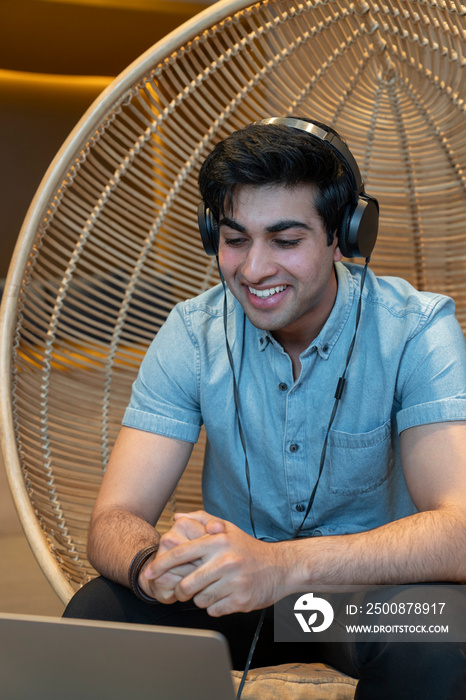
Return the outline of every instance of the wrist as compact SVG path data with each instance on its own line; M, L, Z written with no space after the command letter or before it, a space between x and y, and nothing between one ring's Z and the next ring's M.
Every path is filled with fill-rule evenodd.
M283 591L288 595L298 593L305 589L311 583L312 577L312 567L309 562L313 561L309 551L311 544L309 540L303 538L298 540L286 540L276 543L282 565L283 578L282 583Z
M153 544L138 551L131 562L128 572L128 580L130 588L139 599L147 603L156 604L158 601L145 593L139 583L139 577L141 572L150 559L157 553L159 545L157 544Z

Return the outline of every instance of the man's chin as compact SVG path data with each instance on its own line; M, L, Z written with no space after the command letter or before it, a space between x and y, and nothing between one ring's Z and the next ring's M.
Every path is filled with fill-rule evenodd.
M272 318L268 319L261 318L256 314L247 311L243 308L246 316L252 325L259 330L269 332L280 330L282 328L282 324L277 321L273 322Z

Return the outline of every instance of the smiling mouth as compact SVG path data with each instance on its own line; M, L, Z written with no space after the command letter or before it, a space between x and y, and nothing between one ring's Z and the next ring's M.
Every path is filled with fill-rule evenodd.
M257 297L265 299L285 290L287 285L279 285L281 286L272 287L267 289L259 290L249 286L248 287L249 292Z

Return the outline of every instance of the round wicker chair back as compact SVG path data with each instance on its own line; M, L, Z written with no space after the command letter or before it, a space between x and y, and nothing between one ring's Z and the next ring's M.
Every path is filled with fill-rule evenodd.
M212 6L155 45L116 79L84 116L51 165L26 217L11 266L2 303L2 442L11 489L29 542L46 576L64 603L94 573L86 558L86 534L92 507L143 352L175 303L199 293L217 282L215 262L204 254L196 226L197 178L200 163L216 142L241 125L272 115L309 116L332 125L343 135L358 160L368 191L381 201L381 226L371 265L376 273L404 276L418 288L448 293L456 299L460 322L466 327L466 269L465 8L456 0L388 0L383 4L370 0L266 0L255 3L231 0ZM174 508L197 508L201 503L200 480L204 440L199 441L187 471L161 518L161 529L168 527Z

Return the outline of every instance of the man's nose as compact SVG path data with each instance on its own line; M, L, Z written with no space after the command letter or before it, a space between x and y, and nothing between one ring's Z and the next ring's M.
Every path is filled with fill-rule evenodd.
M273 260L270 250L264 243L254 242L249 247L243 266L242 272L244 277L248 282L258 284L263 280L273 275L276 271L276 264Z

